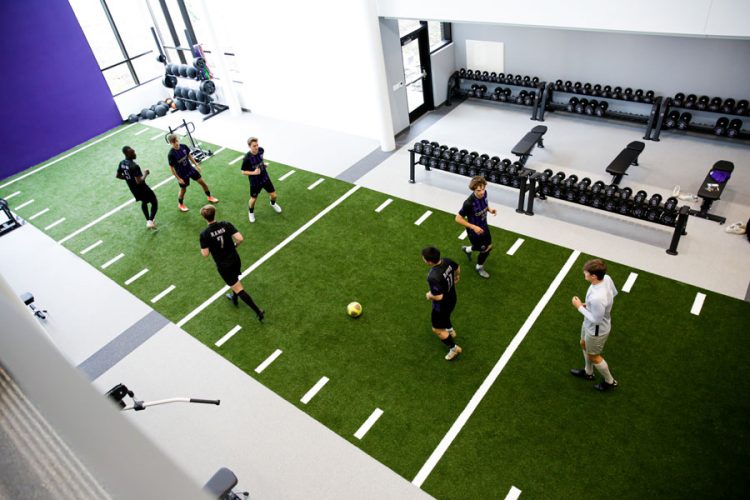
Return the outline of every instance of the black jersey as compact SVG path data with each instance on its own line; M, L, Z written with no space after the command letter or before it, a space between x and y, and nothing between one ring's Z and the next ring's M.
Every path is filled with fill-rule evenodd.
M476 225L485 230L488 229L487 217L488 207L487 194L482 198L477 198L473 192L465 201L459 213L462 216L467 218L469 223Z
M135 180L139 177L143 177L143 174L138 164L134 160L123 159L119 165L117 171L126 182L133 195L135 196L137 200L144 198L151 190L144 182L139 183Z
M200 239L200 245L202 249L208 249L218 268L227 267L236 263L239 259L239 255L235 247L232 235L239 231L230 223L225 221L219 221L211 224L201 232Z
M432 301L433 309L438 310L445 308L449 310L453 308L457 300L457 296L455 290L455 273L459 266L453 260L446 258L442 258L440 263L432 267L429 272L427 279L430 292L434 295L443 295L442 301Z
M242 163L241 168L242 171L247 171L251 172L257 169L260 169L260 175L248 175L250 184L254 186L262 186L270 180L265 166L263 160L264 149L260 146L256 155L254 155L248 151L245 156Z
M190 149L185 144L180 144L178 149L170 148L168 155L168 162L175 170L178 176L184 179L191 176L195 169L190 161L189 157L191 153Z

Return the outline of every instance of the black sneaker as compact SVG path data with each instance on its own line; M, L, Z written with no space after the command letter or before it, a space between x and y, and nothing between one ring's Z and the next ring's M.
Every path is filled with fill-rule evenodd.
M260 322L262 322L265 316L265 311L262 309L261 308L257 314L257 317Z
M469 246L461 246L462 251L466 254L468 260L471 261L472 259L472 248Z
M238 307L238 295L231 293L229 293L225 295L233 304L236 307Z
M576 377L582 378L589 381L593 381L595 378L594 374L587 374L584 369L571 369L570 371L571 375L575 376Z
M618 384L617 380L613 380L613 383L608 383L605 381L603 381L598 384L594 385L594 388L598 390L603 392L606 391L611 390L618 386Z

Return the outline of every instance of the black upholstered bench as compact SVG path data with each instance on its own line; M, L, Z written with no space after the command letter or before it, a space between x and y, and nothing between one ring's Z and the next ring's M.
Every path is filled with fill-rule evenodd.
M536 126L522 138L512 150L512 154L519 156L519 163L523 166L531 155L533 148L538 145L539 148L544 148L543 139L544 134L547 132L547 127L542 125Z
M697 196L703 199L702 205L699 210L691 210L689 214L699 217L714 221L723 224L726 220L726 218L707 213L713 202L719 200L728 181L734 169L733 163L728 161L721 160L716 162L709 172L706 176L698 191Z
M628 169L632 165L638 165L638 158L640 154L645 148L645 143L638 141L633 141L624 149L618 155L610 164L606 169L606 172L613 175L613 184L618 185Z

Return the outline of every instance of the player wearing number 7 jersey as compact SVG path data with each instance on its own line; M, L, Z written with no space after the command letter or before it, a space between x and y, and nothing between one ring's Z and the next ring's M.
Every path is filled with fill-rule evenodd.
M445 356L445 360L452 360L462 352L462 348L455 343L456 334L451 321L451 314L456 305L457 299L455 287L460 278L460 266L452 260L441 256L440 251L434 247L427 247L422 250L423 261L431 267L427 278L429 290L425 295L426 299L432 301L432 312L431 316L432 330L450 350Z
M200 237L201 254L206 258L210 254L213 258L220 276L231 289L233 293L226 296L238 307L238 299L242 299L256 314L261 322L264 317L264 311L257 306L251 297L244 289L239 277L241 273L241 262L240 257L236 249L244 240L241 234L231 223L224 221L215 222L216 208L212 205L206 205L199 211L209 226L201 232Z

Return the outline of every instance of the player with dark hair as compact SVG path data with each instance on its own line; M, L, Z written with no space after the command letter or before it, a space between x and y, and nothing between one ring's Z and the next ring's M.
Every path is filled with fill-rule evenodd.
M154 221L158 208L158 202L154 193L145 181L150 172L147 168L143 173L136 161L136 151L129 146L124 146L121 150L126 158L119 163L116 173L116 178L125 180L136 201L140 201L142 210L147 222L146 223L147 228L152 229L157 229ZM148 205L151 204L150 212Z
M262 189L269 193L271 206L276 213L281 213L282 209L276 202L277 197L274 185L271 181L267 171L267 166L263 160L264 149L258 145L258 139L254 137L250 137L247 142L249 147L249 151L245 156L242 163L241 170L242 174L248 176L250 184L250 199L248 205L248 218L251 223L255 222L254 208L258 197Z
M456 222L465 227L471 246L462 246L462 249L466 254L470 262L473 250L479 252L475 271L483 278L490 278L489 273L484 269L484 265L492 249L492 241L489 227L487 221L487 212L496 215L496 209L489 208L486 192L487 181L481 176L475 176L470 180L469 187L472 193L466 200L461 209L455 217Z
M177 180L180 188L178 199L178 209L186 213L189 209L184 204L184 196L191 179L197 181L202 187L207 197L207 200L212 203L216 203L220 201L211 195L209 188L200 174L201 168L186 145L181 144L176 134L168 134L167 139L171 146L168 156L168 161L172 173Z
M220 276L231 289L233 293L226 296L238 307L238 299L242 299L256 314L261 322L264 318L264 311L257 306L251 297L244 289L239 277L241 273L241 262L240 257L236 249L244 240L241 234L231 223L224 221L215 222L216 208L210 204L201 208L200 213L207 222L209 226L201 232L200 237L201 254L206 257L210 254L213 258Z
M593 259L586 262L583 267L584 279L590 283L584 303L576 295L572 299L572 304L584 317L581 329L580 344L583 351L585 363L585 369L570 369L572 375L589 381L594 381L593 366L605 379L594 387L601 392L612 389L618 386L618 382L612 377L607 363L601 355L611 329L611 311L614 298L618 292L611 278L606 274L607 268L605 263L599 259Z
M451 361L462 352L462 348L455 343L456 333L452 326L451 315L457 301L455 286L458 282L460 277L460 266L450 259L441 257L440 251L434 247L427 247L422 250L421 254L425 263L431 266L427 279L429 290L425 295L426 299L432 301L432 313L431 318L432 330L450 349L444 358Z

